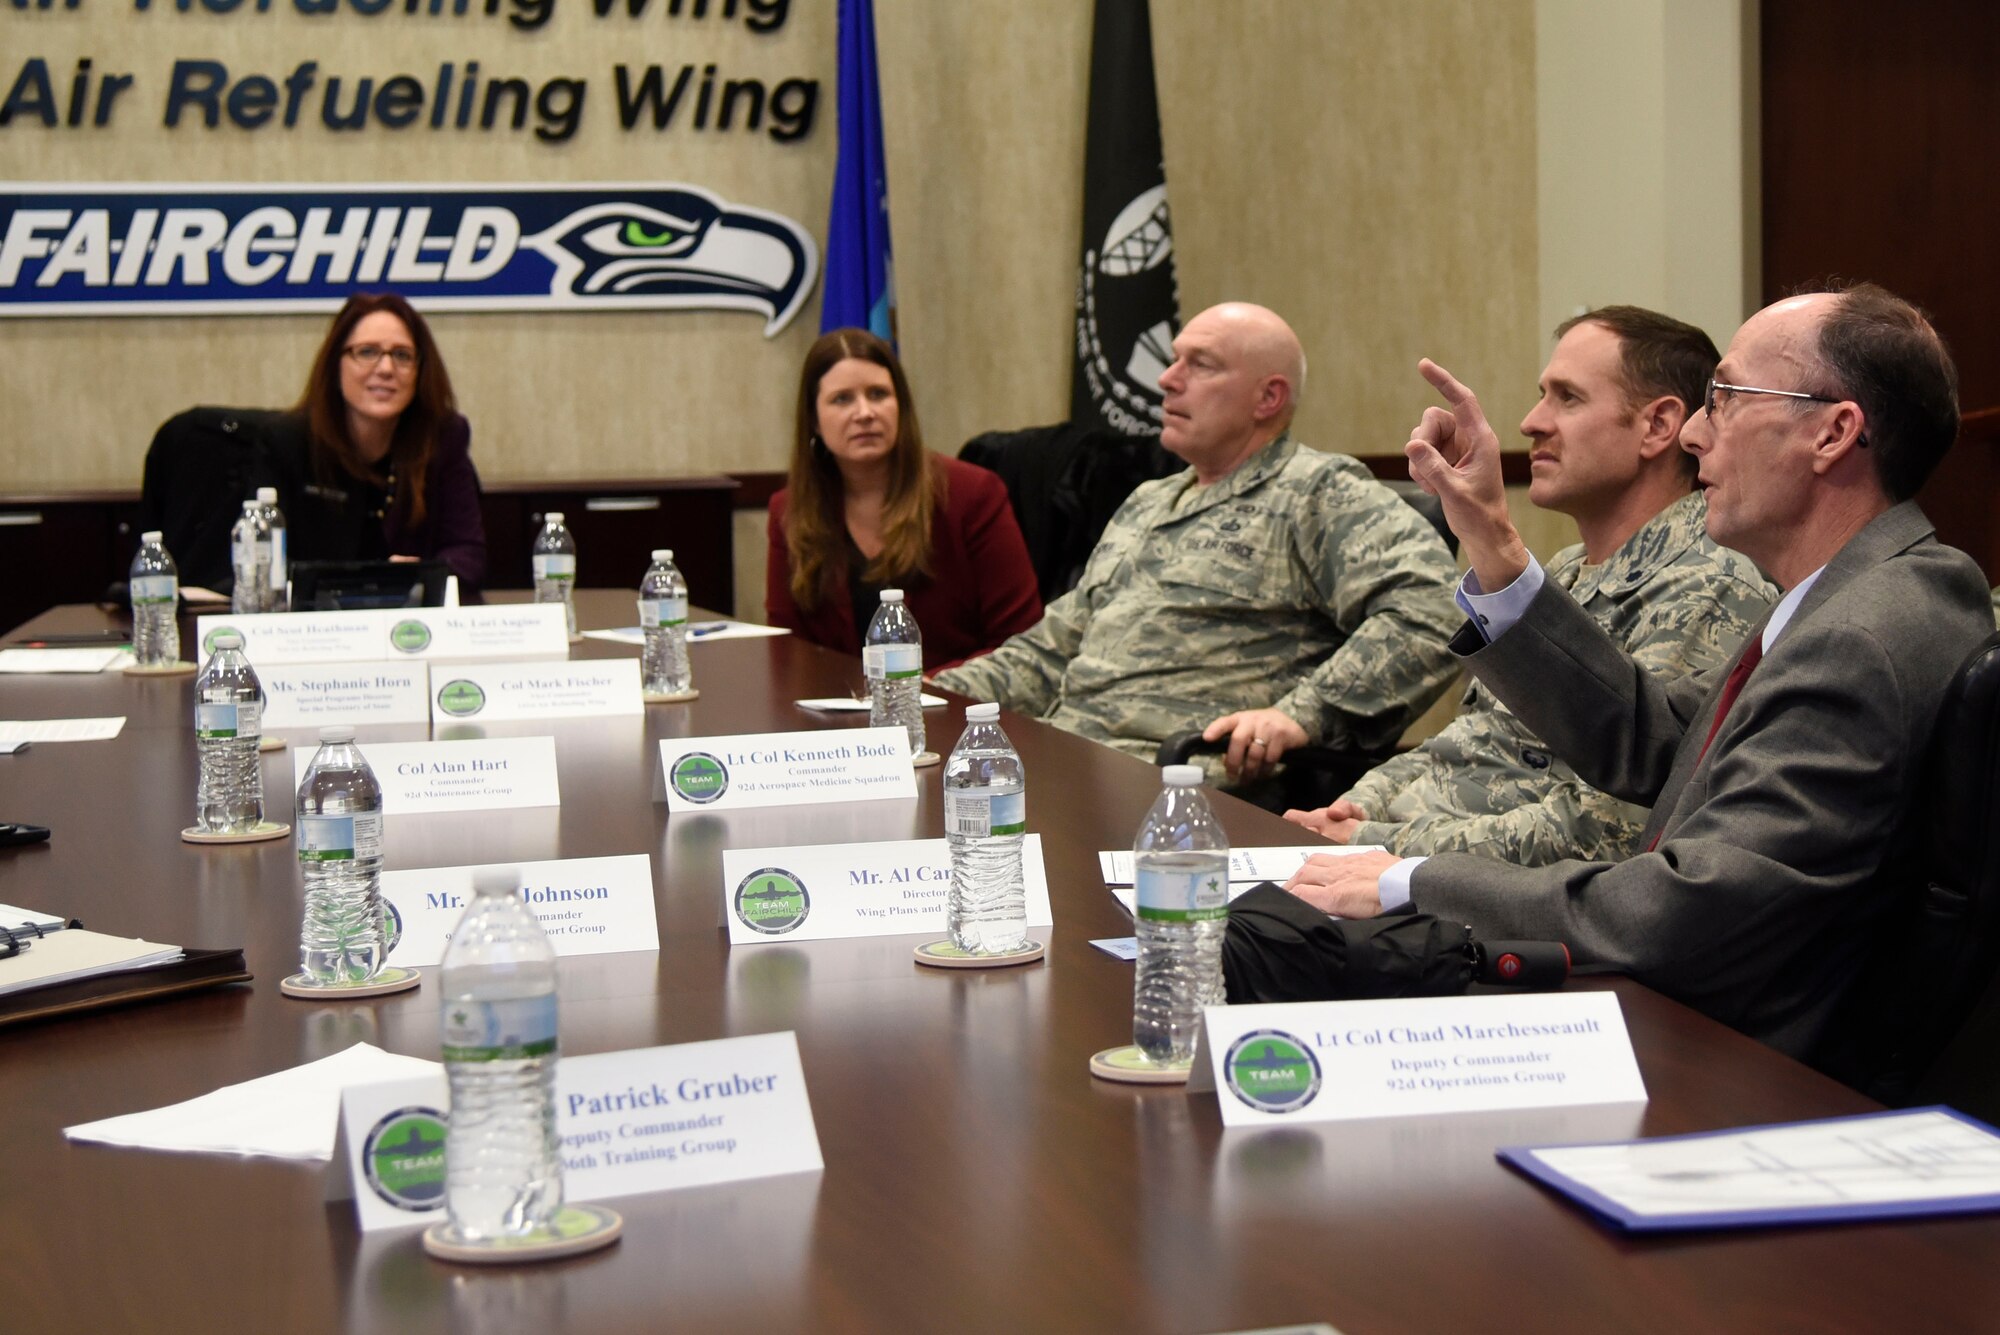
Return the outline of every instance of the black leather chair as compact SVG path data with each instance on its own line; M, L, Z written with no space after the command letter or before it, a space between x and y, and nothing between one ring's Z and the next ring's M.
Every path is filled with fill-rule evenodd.
M1921 776L1917 809L1920 825L1912 876L1883 930L1880 947L1852 986L1812 1064L1891 1106L1944 1102L1989 1120L2000 1119L2000 876L2000 633L1995 633L1966 660L1948 692Z
M156 432L145 459L140 510L140 531L161 530L166 549L174 558L182 585L203 586L226 594L234 586L229 537L244 499L254 496L257 486L280 485L269 458L268 439L281 412L221 407L195 407L167 420Z

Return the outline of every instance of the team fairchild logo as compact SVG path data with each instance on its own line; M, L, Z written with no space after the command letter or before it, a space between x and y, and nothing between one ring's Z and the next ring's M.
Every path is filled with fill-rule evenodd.
M781 935L794 930L805 921L810 910L809 896L801 880L785 869L766 868L751 873L739 883L734 896L734 908L739 919L752 930L766 935Z
M401 1210L417 1213L435 1211L444 1205L446 1120L437 1109L413 1106L395 1110L379 1120L367 1135L361 1156L366 1182L381 1200Z
M335 310L351 292L392 286L428 311L732 309L762 313L767 337L782 331L805 301L819 272L817 246L802 225L773 212L729 203L697 186L675 183L574 188L527 185L464 186L22 185L0 190L0 315L207 314Z
M419 620L412 619L397 623L390 632L390 640L393 647L399 651L407 653L420 653L432 643L432 633L427 624Z
M702 752L690 752L675 762L670 772L669 781L675 793L686 800L698 804L710 803L721 797L728 787L728 770L716 756Z
M1286 1113L1310 1104L1321 1086L1321 1072L1316 1058L1308 1045L1281 1031L1265 1029L1244 1035L1230 1047L1224 1062L1226 1084L1244 1104L1264 1112Z
M457 679L447 683L438 693L438 704L443 711L455 717L468 717L479 713L486 702L486 696L482 688L469 679Z

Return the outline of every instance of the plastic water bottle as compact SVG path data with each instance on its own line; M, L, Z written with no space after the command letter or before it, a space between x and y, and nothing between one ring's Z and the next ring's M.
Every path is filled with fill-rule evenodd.
M642 656L642 690L648 694L670 695L684 693L692 689L692 678L687 649L688 596L685 581L673 561L672 549L656 549L641 584L638 608L645 641Z
M283 612L289 609L288 587L289 577L287 558L286 521L277 504L277 490L272 487L259 487L256 494L259 519L268 535L269 553L266 563L268 574L264 612Z
M968 953L995 954L1019 949L1026 945L1026 911L1022 856L1025 833L1025 785L1023 764L998 723L999 705L987 703L966 708L967 727L946 762L943 777L946 834L951 858L951 878L946 919L953 944Z
M270 545L268 531L260 518L257 500L249 499L242 502L242 512L232 529L231 544L234 581L230 610L236 614L263 613L268 596Z
M297 793L296 845L305 890L300 946L302 972L311 983L331 986L362 983L378 975L386 962L386 929L380 892L382 801L380 786L355 742L353 726L337 725L320 728L320 743Z
M133 650L137 666L152 667L172 665L179 660L180 647L177 617L178 591L178 570L170 554L164 549L162 531L148 531L142 534L141 545L130 567L129 583L133 628Z
M1134 1011L1134 1042L1149 1059L1164 1065L1190 1062L1203 1006L1223 1003L1225 994L1221 957L1228 901L1228 843L1202 789L1203 772L1198 765L1171 765L1163 768L1164 790L1148 813L1134 842L1138 948Z
M475 883L474 898L454 930L442 963L442 1044L450 1091L445 1197L451 1232L461 1241L520 1235L545 1225L561 1209L562 1185L554 1090L558 1054L555 951L518 890L514 876L485 874Z
M543 527L534 542L532 560L536 603L562 603L565 609L568 636L574 641L578 636L573 597L576 573L576 544L565 525L563 512L545 513Z
M926 734L920 699L922 663L921 634L899 588L880 591L880 605L867 630L862 656L871 694L870 726L903 726L907 731L912 759L926 750Z
M195 681L195 722L199 763L198 824L207 833L247 833L264 821L262 780L259 756L263 694L260 682L242 650L244 641L239 633L225 630L215 635L214 650Z

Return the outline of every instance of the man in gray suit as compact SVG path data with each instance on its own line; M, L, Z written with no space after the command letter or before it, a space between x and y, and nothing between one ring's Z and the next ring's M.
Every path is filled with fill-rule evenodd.
M1985 580L1968 556L1939 544L1912 497L1957 434L1956 374L1943 343L1919 311L1877 287L1786 299L1756 314L1738 331L1681 443L1698 458L1711 538L1752 558L1786 594L1729 665L1663 686L1634 663L1561 591L1545 583L1506 514L1496 438L1471 391L1428 360L1419 368L1451 406L1428 409L1406 449L1415 479L1439 495L1472 567L1459 596L1470 617L1452 645L1471 671L1596 787L1652 807L1639 854L1620 863L1564 862L1532 870L1459 853L1407 860L1376 853L1312 859L1287 888L1336 915L1369 916L1406 903L1495 937L1563 940L1579 964L1611 966L1794 1056L1811 1058L1912 864L1916 776L1950 678L1993 625Z

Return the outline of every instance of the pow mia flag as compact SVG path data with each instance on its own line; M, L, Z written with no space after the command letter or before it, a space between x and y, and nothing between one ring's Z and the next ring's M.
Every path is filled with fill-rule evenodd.
M1121 436L1158 440L1161 412L1157 378L1172 360L1171 342L1181 326L1154 77L1148 0L1096 0L1085 166L1083 235L1076 298L1071 420L1074 425L1106 430Z

